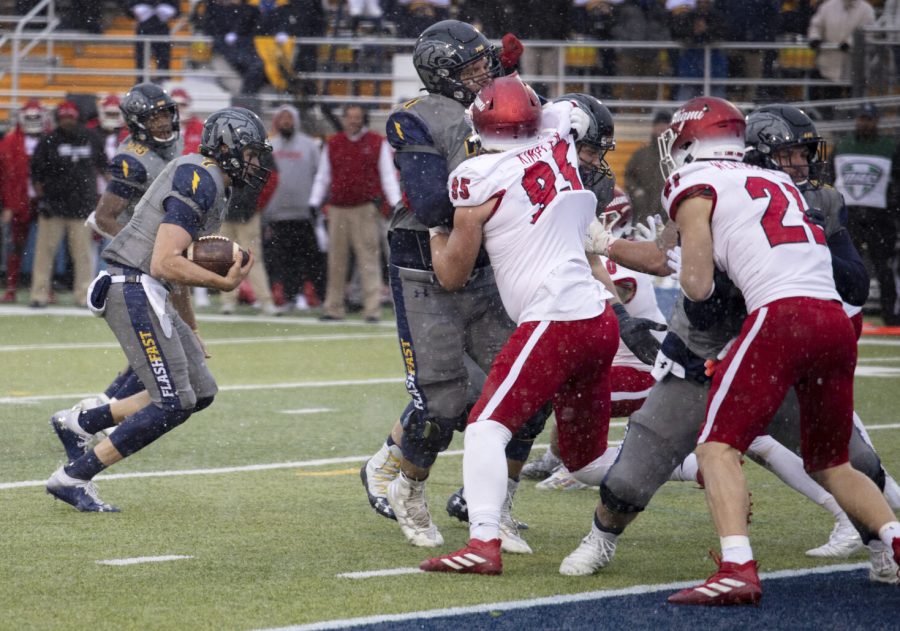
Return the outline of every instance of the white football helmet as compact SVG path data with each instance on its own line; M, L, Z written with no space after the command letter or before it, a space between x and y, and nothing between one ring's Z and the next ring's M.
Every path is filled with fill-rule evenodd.
M688 101L674 113L671 124L658 138L661 169L664 177L668 177L677 168L699 159L739 161L743 159L745 146L744 135L746 125L744 117L738 108L728 101L714 97L698 97Z

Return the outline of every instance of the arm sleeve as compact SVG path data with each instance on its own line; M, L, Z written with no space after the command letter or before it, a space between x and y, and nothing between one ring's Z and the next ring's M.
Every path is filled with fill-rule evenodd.
M319 158L318 166L312 187L309 202L309 206L320 207L327 198L329 189L331 182L331 167L328 146L324 145Z
M699 330L707 330L728 315L731 302L730 297L734 288L733 284L726 273L716 268L713 275L714 289L710 297L702 301L693 301L685 296L684 301L684 309L690 323Z
M452 225L454 208L449 199L446 186L449 174L447 160L437 148L426 123L414 113L406 110L402 110L392 114L387 121L386 130L387 139L396 152L394 161L401 174L402 190L409 208L417 219L429 228L441 225L446 226Z
M864 264L858 252L854 246L847 230L840 230L829 238L828 245L832 255L832 267L836 288L843 301L854 306L862 306L868 298L869 286L869 277Z
M387 200L388 204L392 207L396 205L401 199L400 188L395 167L393 161L392 151L387 140L381 143L378 166L382 190Z

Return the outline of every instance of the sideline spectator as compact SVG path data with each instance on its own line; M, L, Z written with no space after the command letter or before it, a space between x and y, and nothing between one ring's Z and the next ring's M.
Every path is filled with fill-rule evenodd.
M256 94L266 81L264 65L256 51L253 39L256 27L258 12L256 8L249 5L242 0L208 0L205 14L203 31L213 38L213 52L222 56L242 77L241 94Z
M353 251L363 290L363 316L368 323L380 321L381 301L381 246L380 213L373 200L378 196L379 186L391 207L395 206L401 199L399 184L390 149L384 138L368 129L368 118L364 109L357 105L346 105L341 119L344 130L332 136L323 150L310 198L310 206L319 207L328 200L328 228L329 240L326 299L321 320L339 320L345 317L345 289L348 275L349 255Z
M37 308L46 306L50 295L53 261L61 239L65 235L75 271L74 293L76 305L85 306L87 289L93 275L93 264L90 244L91 234L84 222L97 203L97 172L106 173L107 161L100 139L78 122L79 111L73 103L65 101L56 108L58 129L43 137L35 150L31 160L31 172L38 202L38 227L32 276L31 306Z
M658 112L653 119L649 142L635 151L627 162L624 173L625 189L632 202L634 222L644 224L647 218L658 214L663 215L661 196L664 181L660 169L660 157L657 139L663 133L670 123L671 115L667 112Z
M192 99L189 92L185 89L181 87L172 88L170 95L177 105L180 124L180 132L184 145L182 155L186 155L199 152L199 147L201 140L203 128L203 120L199 117L195 115L191 108L192 103Z
M152 36L166 36L170 34L169 23L179 12L178 3L173 0L131 0L130 9L137 22L135 34L139 36L143 35ZM150 43L150 53L154 61L157 71L169 71L171 58L171 44L167 41L159 41ZM135 47L135 67L139 70L143 70L145 66L144 51L144 42L136 42ZM143 81L143 73L139 74L138 81ZM164 79L164 75L157 78Z
M450 10L450 0L398 0L397 19L398 37L416 38L420 33L432 24L449 18Z
M77 2L73 1L69 3L68 7L64 10L61 28L87 32L95 34L99 34L103 32L102 25L102 0L78 0Z
M304 44L301 38L310 37L325 37L327 25L327 16L321 0L291 0L290 9L287 13L288 32L295 37L295 53L293 61L293 70L299 75L318 71L318 46L314 44ZM289 87L300 99L318 94L316 81L295 77L295 83Z
M897 295L892 263L896 255L897 219L900 212L900 145L894 138L880 134L878 128L879 112L873 103L864 103L857 113L855 131L837 141L832 156L836 188L843 196L848 208L848 228L855 246L872 264L879 287L882 317L886 326L899 326L900 322L896 304Z
M726 23L726 37L729 42L774 42L780 30L779 18L782 4L781 0L719 0L723 13L729 17ZM778 51L774 49L746 49L731 51L728 56L729 75L733 77L759 79L770 79L773 75L773 68ZM768 100L771 96L769 87L749 85L737 88L745 100Z
M873 7L865 0L827 0L819 6L811 19L808 31L809 46L817 52L816 65L821 77L834 82L841 82L850 80L851 62L850 52L853 42L853 34L858 28L874 23L875 15ZM843 86L829 86L819 89L811 89L811 100L822 99L845 98L848 94L848 89ZM838 49L821 49L822 43L838 45Z
M673 39L680 41L686 48L677 51L677 60L674 64L675 76L680 79L699 79L704 77L704 46L724 39L726 31L726 17L715 0L666 0L666 6L670 13L670 26ZM714 48L711 52L711 78L720 79L728 77L728 62L722 51ZM703 86L699 84L681 84L677 87L674 100L683 102L703 93ZM711 87L711 95L725 98L725 85L716 85Z
M268 269L273 285L276 305L293 304L299 307L314 306L325 294L324 258L316 239L314 227L316 218L309 202L321 154L318 141L300 131L300 118L297 109L290 105L281 105L272 120L272 134L270 139L273 149L273 156L279 172L278 182L264 209L264 217L266 224ZM302 290L306 282L310 282L313 289L307 297Z
M36 149L42 135L52 130L51 118L45 107L36 98L26 102L18 112L16 127L0 140L0 208L0 222L9 227L10 243L6 263L6 291L1 300L5 303L14 303L19 282L20 272L37 201L37 195L30 176L30 160Z
M270 170L270 175L264 187L260 190L247 186L234 188L227 206L225 219L219 233L240 244L243 249L251 251L258 256L261 250L261 212L270 199L279 179L276 164L268 151L260 156L260 166ZM241 284L248 283L255 298L250 301L257 303L264 315L275 315L279 312L274 305L268 277L264 265L259 264L252 267L247 277ZM233 290L221 292L221 313L226 314L234 313L242 286Z
M570 34L570 23L569 16L572 6L571 0L548 0L542 3L522 3L510 16L510 31L523 40L566 40ZM557 91L551 88L551 84L542 80L534 80L538 76L546 76L550 80L556 79L559 74L561 49L557 47L543 47L532 45L527 42L521 61L521 72L523 76L537 93L548 98L557 95Z

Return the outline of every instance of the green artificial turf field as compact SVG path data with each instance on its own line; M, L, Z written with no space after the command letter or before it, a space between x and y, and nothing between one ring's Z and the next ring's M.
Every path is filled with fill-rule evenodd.
M529 481L521 485L514 513L531 526L525 535L536 554L504 557L504 574L497 578L410 574L358 579L337 576L342 573L414 567L431 553L406 544L396 524L376 515L369 507L357 474L360 466L379 446L407 401L394 329L389 325L323 324L309 318L201 318L201 330L213 354L210 365L222 389L213 405L152 445L111 469L97 481L102 499L122 508L121 514L82 514L45 494L43 482L63 460L63 451L47 422L52 413L104 388L125 362L104 322L73 310L11 309L0 311L0 423L4 437L0 451L0 629L252 629L703 578L712 571L706 549L718 547L701 492L691 483L670 483L662 489L644 515L622 537L614 563L595 577L569 578L558 575L558 564L588 531L597 496L594 491L538 492ZM752 545L764 571L829 564L806 557L804 551L825 542L833 524L829 515L750 462L746 467L753 494ZM900 340L864 338L857 384L857 407L888 470L900 474L900 430L895 413L900 406ZM438 461L427 489L432 513L447 542L440 552L449 552L467 541L467 529L444 512L445 499L461 484L461 456L453 450ZM171 555L189 558L107 566L98 561ZM609 438L621 441L623 419L618 419ZM458 438L450 450L463 448Z

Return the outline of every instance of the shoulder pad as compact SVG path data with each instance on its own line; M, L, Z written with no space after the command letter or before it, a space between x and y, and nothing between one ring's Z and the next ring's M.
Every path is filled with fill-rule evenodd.
M183 196L191 199L204 211L210 210L215 202L218 190L214 178L202 165L186 163L178 166L174 172L172 188Z
M426 145L430 146L434 144L433 138L425 122L417 115L409 111L398 111L390 115L386 125L386 136L392 147L396 149L403 147Z
M110 171L112 178L136 184L145 184L148 178L146 169L139 159L129 154L119 153L110 161Z

